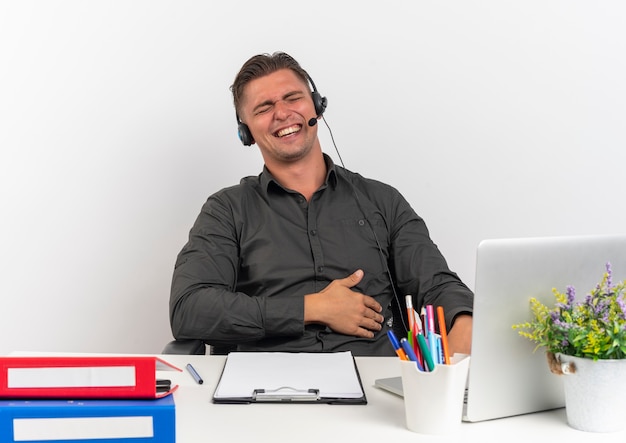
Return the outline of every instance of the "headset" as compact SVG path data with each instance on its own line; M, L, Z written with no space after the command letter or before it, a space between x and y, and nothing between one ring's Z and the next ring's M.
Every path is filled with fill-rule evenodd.
M315 84L309 74L305 72L306 77L312 88L312 98L316 114L316 118L313 118L308 121L309 126L314 126L320 116L322 116L327 106L327 98L322 96L318 91ZM241 121L236 111L236 119L238 127L238 137L244 146L250 146L255 143L255 141L248 126Z

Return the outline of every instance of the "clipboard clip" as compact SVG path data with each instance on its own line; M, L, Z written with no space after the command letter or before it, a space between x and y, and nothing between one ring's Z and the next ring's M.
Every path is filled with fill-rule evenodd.
M304 390L285 386L279 388L270 390L262 389L255 389L253 392L253 401L275 401L279 402L302 401L318 401L320 398L318 389L312 389Z

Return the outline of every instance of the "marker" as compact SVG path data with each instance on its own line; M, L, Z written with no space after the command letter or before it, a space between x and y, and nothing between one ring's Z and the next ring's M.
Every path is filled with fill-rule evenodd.
M448 344L446 326L444 312L443 307L439 306L437 308L437 312L440 332L445 364L450 365L450 358Z
M413 349L416 356L420 365L424 368L424 360L418 344L417 335L421 333L421 329L417 329L413 331L411 331L411 344L413 345ZM416 321L416 325L417 327L417 323Z
M434 312L433 305L426 305L426 314L428 330L428 334L429 336L431 332L435 333Z
M434 334L436 339L436 358L434 358L436 364L445 364L445 360L442 347L441 336L438 334Z
M406 295L405 298L406 309L409 326L408 331L407 338L412 346L414 351L418 350L417 349L417 343L414 339L415 329L416 331L415 321L415 317L416 317L414 308L412 302L412 295Z
M387 333L388 337L392 344L396 353L401 360L408 360L408 358L399 343L397 339L397 338L392 330L388 330Z
M429 331L427 339L428 348L429 348L431 355L435 364L440 363L438 356L437 347L437 338L436 334L432 331Z
M412 296L410 295L406 295L405 298L406 307L407 311L407 315L409 323L409 330L412 331L415 329L415 312L412 303Z
M435 369L435 365L432 356L425 339L422 334L418 334L417 339L418 337L418 343L422 352L426 365L429 371L433 371Z
M420 317L421 316L416 314L415 317L415 325L416 333L423 333L423 325Z
M194 379L198 384L203 384L203 380L191 364L187 364L186 367Z
M424 371L424 368L423 368L414 352L411 345L406 338L401 338L400 343L410 361L414 361L420 371Z

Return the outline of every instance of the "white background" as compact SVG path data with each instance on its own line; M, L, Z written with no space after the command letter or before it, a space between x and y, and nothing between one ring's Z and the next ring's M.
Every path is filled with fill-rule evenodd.
M561 235L625 233L624 168L626 157L626 3L621 1L549 0L422 1L412 0L342 2L326 0L311 2L241 0L236 2L144 0L140 1L0 0L0 354L16 350L158 353L171 337L168 316L169 287L175 258L208 194L261 171L262 161L256 147L246 148L238 142L229 86L242 63L253 54L283 50L297 58L329 101L326 115L347 168L396 186L426 220L434 239L455 271L473 288L476 245L485 238ZM323 122L318 129L325 151L338 160Z

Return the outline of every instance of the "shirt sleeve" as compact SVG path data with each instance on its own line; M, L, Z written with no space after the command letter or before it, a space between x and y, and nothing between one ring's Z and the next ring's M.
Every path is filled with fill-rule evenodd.
M418 216L408 203L399 193L395 193L395 198L388 200L394 202L390 208L392 221L390 234L391 240L391 262L395 271L396 283L402 294L410 294L414 296L414 306L419 309L425 305L430 304L443 307L446 319L446 325L449 331L454 319L457 315L465 313L471 315L473 308L473 293L449 267L443 255L431 238L426 224L422 218Z
M218 192L207 200L190 232L188 241L177 257L172 282L170 300L170 322L174 337L178 339L202 339L211 344L220 345L258 340L270 336L303 335L304 297L277 297L251 296L235 290L239 267L238 234L241 222L233 214L237 212L233 205L234 198Z

